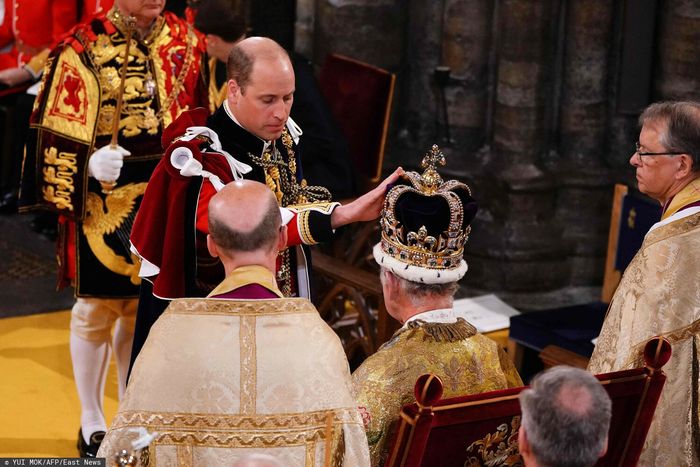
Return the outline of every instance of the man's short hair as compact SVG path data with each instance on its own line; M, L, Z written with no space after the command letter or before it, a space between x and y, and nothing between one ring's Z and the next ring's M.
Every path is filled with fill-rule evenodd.
M229 54L227 61L227 79L234 79L243 92L250 81L254 63L256 59L262 57L256 57L246 51L244 47L240 43L235 45ZM289 58L287 51L276 43L278 49L267 56L270 58L279 55Z
M522 425L533 454L539 465L543 467L585 467L594 465L605 448L611 415L611 399L599 381L590 373L577 368L562 366L557 366L538 374L533 380L530 388L522 391L519 396L522 412Z
M231 228L222 220L217 218L210 213L209 220L209 233L216 245L226 251L250 252L274 245L278 238L278 234L281 224L281 217L278 204L274 197L270 197L270 201L265 214L257 226L248 232L241 232Z
M665 123L666 127L661 136L661 142L669 152L677 152L690 154L692 161L692 170L696 172L700 171L700 103L691 101L666 101L652 104L646 108L639 118L640 127L649 122Z
M226 0L201 0L197 5L197 12L194 27L205 34L212 34L220 37L227 42L234 42L242 37L246 32L246 25L244 19L234 11L230 2Z

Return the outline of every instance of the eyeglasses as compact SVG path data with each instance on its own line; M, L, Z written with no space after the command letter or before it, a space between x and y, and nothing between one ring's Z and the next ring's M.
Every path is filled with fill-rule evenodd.
M635 151L639 156L640 162L645 165L647 164L642 156L651 156L649 157L658 156L673 156L685 154L684 152L642 152L640 148L641 146L638 140L635 144Z
M641 146L638 140L635 144L635 148L636 152L639 156L653 156L674 155L679 155L686 154L683 152L642 152L640 149Z

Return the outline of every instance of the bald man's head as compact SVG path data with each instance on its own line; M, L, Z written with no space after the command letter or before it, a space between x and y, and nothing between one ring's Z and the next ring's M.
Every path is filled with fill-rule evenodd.
M289 70L293 69L287 51L273 40L265 37L249 37L237 43L231 51L227 61L227 77L236 81L241 89L244 90L250 81L255 62L260 61L276 62L279 61L289 65Z
M271 190L264 184L248 180L231 182L211 198L209 205L209 232L212 239L220 249L229 252L248 252L259 251L267 252L276 246L281 223L281 217L277 201Z

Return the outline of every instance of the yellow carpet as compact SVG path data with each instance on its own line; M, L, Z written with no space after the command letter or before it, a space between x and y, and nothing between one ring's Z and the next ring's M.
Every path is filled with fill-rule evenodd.
M69 331L70 311L64 311L20 317L0 319L0 423L0 457L77 457L76 443L79 426L80 408L76 389L73 380L69 346ZM109 425L117 407L117 387L115 367L112 360L106 385L105 409Z

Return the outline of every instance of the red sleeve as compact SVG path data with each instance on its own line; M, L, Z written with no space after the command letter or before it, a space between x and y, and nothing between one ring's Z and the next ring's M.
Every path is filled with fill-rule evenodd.
M0 23L0 47L4 47L14 41L14 35L12 31L12 15L13 13L6 3L4 19L2 23Z
M287 246L295 246L300 245L303 243L299 233L298 226L298 214L294 212L294 217L288 222L287 227L287 233L288 237L287 242Z
M52 41L51 44L46 44L46 46L57 43L78 21L77 3L73 0L53 0L51 3L51 18L52 24L51 37Z
M196 229L206 234L209 234L208 223L208 205L211 198L216 194L216 190L212 184L207 179L203 180L199 196L196 215Z

